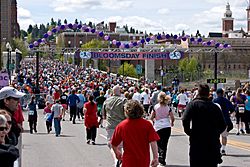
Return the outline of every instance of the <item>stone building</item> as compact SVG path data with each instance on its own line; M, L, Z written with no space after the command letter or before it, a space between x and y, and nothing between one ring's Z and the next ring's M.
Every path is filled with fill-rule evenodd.
M17 1L15 0L1 0L0 3L1 8L0 13L1 11L0 24L0 33L1 45L2 43L3 42L9 42L15 37L20 37L20 29L19 25L17 21Z

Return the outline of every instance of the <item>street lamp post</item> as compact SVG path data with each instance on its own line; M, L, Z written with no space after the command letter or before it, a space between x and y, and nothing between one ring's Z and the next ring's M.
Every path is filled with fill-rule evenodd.
M39 89L39 53L37 50L36 55L36 87L38 91Z
M8 42L7 41L6 46L8 55L7 58L7 69L9 77L9 84L11 84L11 76L10 69L11 57L11 53L12 49L10 43Z
M164 75L163 62L163 58L161 61L161 73L160 71L161 75L161 77L162 87L164 85L163 81L164 83ZM161 52L164 52L165 50L163 46L161 48Z
M218 57L218 54L216 50L214 54L214 60L215 58L214 63L215 67L214 68L214 81L215 79L214 85L214 89L217 90L217 67L218 61L217 63L218 59L217 61Z

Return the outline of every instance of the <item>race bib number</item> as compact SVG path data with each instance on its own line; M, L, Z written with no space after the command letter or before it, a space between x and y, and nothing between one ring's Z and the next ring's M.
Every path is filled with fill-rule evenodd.
M244 113L245 109L245 107L238 107L239 111L239 113Z
M30 110L28 114L30 115L34 115L34 111L32 110Z

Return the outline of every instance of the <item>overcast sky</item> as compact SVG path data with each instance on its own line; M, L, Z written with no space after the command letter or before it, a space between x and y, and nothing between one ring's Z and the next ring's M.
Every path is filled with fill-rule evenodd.
M209 32L221 32L222 22L222 17L224 17L227 2L229 2L233 13L234 23L234 29L240 29L241 27L246 30L247 21L246 20L246 10L249 0L133 0L135 1L129 0L17 0L18 5L18 21L22 29L27 30L28 24L47 24L51 19L53 17L55 21L67 19L69 23L73 23L76 18L84 23L90 21L97 23L103 21L107 22L112 21L116 21L118 26L122 26L126 24L130 27L143 31L151 32L155 33L159 32L172 33L181 33L183 29L188 34L194 33L198 30L200 30L201 34L207 36Z

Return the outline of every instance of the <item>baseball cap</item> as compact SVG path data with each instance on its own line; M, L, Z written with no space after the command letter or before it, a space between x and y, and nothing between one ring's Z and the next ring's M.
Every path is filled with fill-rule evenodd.
M8 86L5 87L0 90L0 100L10 97L19 98L23 97L25 94L25 93L20 92L16 89L12 87Z

